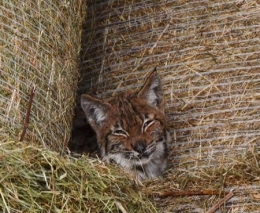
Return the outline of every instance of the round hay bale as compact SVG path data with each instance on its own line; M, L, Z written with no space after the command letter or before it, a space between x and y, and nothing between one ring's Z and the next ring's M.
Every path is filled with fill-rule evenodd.
M58 151L62 151L66 147L70 136L71 126L71 121L73 113L75 94L78 78L78 63L81 41L81 35L82 23L85 19L86 3L80 0L72 1L37 1L29 0L25 1L9 0L3 0L0 4L1 8L0 17L0 86L0 119L1 127L0 140L5 141L11 139L17 140L17 139L30 141L39 143L52 149Z
M169 173L166 181L158 182L157 189L162 190L177 186L177 190L181 188L223 188L244 190L245 193L239 193L224 207L223 211L259 212L259 208L250 197L250 190L260 191L259 181L246 178L247 174L256 178L259 174L260 107L259 42L260 31L259 24L260 16L258 3L254 1L182 1L150 1L95 1L88 4L88 17L85 28L89 30L84 33L83 40L83 49L81 57L82 78L79 93L88 93L100 96L109 96L116 92L138 87L149 71L156 67L164 82L165 96L167 103L167 112L173 140L171 146ZM199 212L204 212L217 198L206 201L204 197L198 201L191 198L186 202L182 199L167 200L163 202L159 201L161 207L171 211L190 212L195 209Z

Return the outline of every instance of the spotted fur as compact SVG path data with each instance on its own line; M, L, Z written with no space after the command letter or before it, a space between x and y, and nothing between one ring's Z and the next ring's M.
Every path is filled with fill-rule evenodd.
M137 92L125 92L108 99L102 100L84 94L81 98L81 105L86 115L88 121L96 133L100 155L104 161L111 163L115 163L121 166L128 172L134 175L140 180L150 179L156 178L164 173L167 162L167 144L170 140L164 110L163 97L160 78L155 70L150 75L145 82L142 88Z

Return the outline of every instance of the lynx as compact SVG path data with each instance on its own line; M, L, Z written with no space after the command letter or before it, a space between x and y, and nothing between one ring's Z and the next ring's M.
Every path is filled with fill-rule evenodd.
M170 140L168 129L164 112L164 106L161 81L155 69L146 80L142 88L137 92L128 91L117 95L108 99L101 100L85 94L81 95L81 106L85 113L89 123L96 133L99 153L104 161L110 163L115 163L124 168L124 170L133 175L139 180L152 179L156 178L164 173L167 162L167 144Z

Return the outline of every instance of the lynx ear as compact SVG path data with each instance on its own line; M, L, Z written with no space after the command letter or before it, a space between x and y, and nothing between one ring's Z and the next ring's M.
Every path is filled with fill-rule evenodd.
M162 93L161 82L156 70L157 69L155 69L146 80L142 88L141 89L138 94L138 97L142 99L145 99L149 105L160 108L159 107L162 102L163 95Z
M98 126L107 118L107 114L109 107L109 105L105 103L104 103L100 100L92 97L88 95L83 94L81 97L81 106L85 113L89 123L90 123L92 127L97 126Z

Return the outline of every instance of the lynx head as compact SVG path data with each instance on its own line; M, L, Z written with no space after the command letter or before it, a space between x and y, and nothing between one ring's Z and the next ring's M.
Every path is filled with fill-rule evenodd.
M108 99L102 100L86 95L82 95L81 100L81 105L91 126L96 132L100 155L106 162L114 162L123 167L127 171L135 175L140 181L149 178L155 178L162 174L166 168L167 150L167 143L170 139L164 113L164 108L163 97L160 78L155 70L150 75L145 82L142 88L137 92L125 92Z

